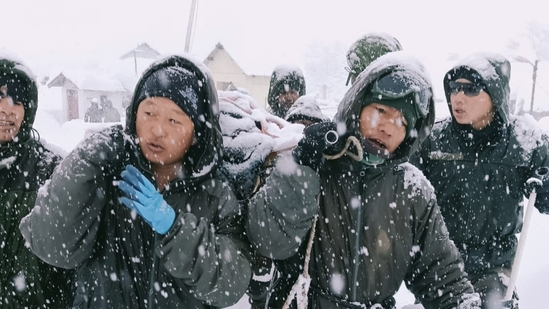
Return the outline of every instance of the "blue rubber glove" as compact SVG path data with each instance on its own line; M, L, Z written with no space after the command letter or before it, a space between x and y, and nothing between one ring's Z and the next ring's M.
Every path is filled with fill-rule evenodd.
M165 202L162 196L156 189L154 185L137 169L133 165L128 165L125 170L121 173L122 180L119 181L119 188L124 192L127 197L122 197L121 202L130 209L135 210L158 234L165 234L172 226L175 220L175 212L172 207Z

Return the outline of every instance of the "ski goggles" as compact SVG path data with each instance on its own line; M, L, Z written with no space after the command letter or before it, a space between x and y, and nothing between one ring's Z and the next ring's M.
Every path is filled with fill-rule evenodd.
M418 77L414 76L402 71L397 71L389 74L378 79L374 84L371 93L375 96L382 100L385 99L399 99L413 94L414 101L422 117L428 116L429 111L430 100L432 97L432 93L427 84L422 85L422 81L418 81Z
M470 97L474 97L479 95L481 91L486 90L486 86L484 84L480 83L463 83L454 81L450 81L448 84L449 89L451 94L457 94L462 91L466 96Z

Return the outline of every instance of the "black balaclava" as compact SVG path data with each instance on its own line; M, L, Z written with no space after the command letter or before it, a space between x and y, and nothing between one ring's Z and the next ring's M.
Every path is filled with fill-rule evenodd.
M175 102L191 119L195 127L195 136L199 137L204 134L206 126L206 109L203 103L206 97L203 87L200 87L197 76L185 68L173 66L162 68L154 72L143 82L143 86L139 89L139 93L137 99L138 104L148 97L165 97Z

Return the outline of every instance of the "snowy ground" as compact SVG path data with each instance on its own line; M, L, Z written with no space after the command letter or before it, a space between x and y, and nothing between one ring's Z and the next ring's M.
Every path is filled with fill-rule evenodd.
M520 297L520 304L522 309L530 309L549 308L548 300L549 290L549 263L547 258L549 254L549 243L546 238L549 233L549 216L540 215L535 209L532 221L532 225L530 230L518 279L517 286ZM39 106L35 126L44 140L53 147L64 151L69 152L90 132L112 124L92 124L86 123L81 120L75 120L61 124L58 120L61 110L60 96L53 92L59 89L43 89L40 93ZM413 297L403 286L397 295L397 308L413 308L406 306L413 303ZM449 114L445 102L437 102L437 119ZM232 309L240 309L249 308L247 301L244 297L237 305L230 307ZM549 130L549 119L543 119L539 121L541 126ZM331 116L335 113L335 108L329 106L324 112Z

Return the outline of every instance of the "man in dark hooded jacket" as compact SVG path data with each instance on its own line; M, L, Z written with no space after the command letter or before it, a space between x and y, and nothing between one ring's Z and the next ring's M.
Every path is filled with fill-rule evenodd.
M434 121L434 103L431 84L423 67L416 59L400 51L382 56L365 69L343 98L333 122L325 122L313 125L305 129L303 138L293 152L296 162L316 170L319 174L308 173L298 180L309 189L300 191L308 200L288 203L284 196L294 191L295 183L279 181L271 175L264 188L269 199L263 208L256 207L246 220L249 238L262 254L277 259L277 269L280 274L269 300L269 308L280 308L285 302L296 305L287 298L297 291L297 308L304 308L303 303L308 301L308 308L395 308L394 296L403 282L422 301L426 309L480 309L480 299L467 279L459 252L450 239L437 204L432 186L417 168L407 162L408 156L414 152L426 137ZM278 166L282 175L292 169L288 161ZM309 285L308 297L302 298L299 288ZM307 238L306 231L311 225L315 213L318 217Z
M513 116L509 114L510 72L511 67L509 61L499 54L479 53L468 56L446 73L443 80L446 97L451 116L436 123L429 137L412 160L424 173L433 185L451 237L461 252L469 278L484 300L484 308L493 308L506 292L512 265L517 248L517 233L521 233L524 195L529 194L528 179L533 177L538 178L535 171L548 166L548 137L537 125L532 118ZM549 213L549 181L545 180L537 190L536 208L542 213Z
M222 158L222 141L218 121L218 101L213 81L203 65L180 56L169 56L155 62L144 73L138 82L127 113L125 129L118 124L93 135L78 146L61 164L41 191L33 211L21 221L20 229L35 254L50 264L66 268L75 268L77 273L77 288L73 308L203 308L226 307L235 304L244 294L251 276L248 246L239 217L242 212L234 195L214 174Z
M300 68L294 65L280 65L276 67L271 75L270 86L268 94L268 111L276 116L284 119L288 111L298 98L306 94L306 86L304 76Z
M47 149L39 139L33 127L37 109L38 90L32 72L21 62L12 57L0 56L0 203L1 207L0 224L0 238L2 242L0 249L0 308L66 308L71 288L71 272L53 267L41 261L25 246L25 241L18 231L19 221L32 210L38 190L47 180L61 160L60 156Z

